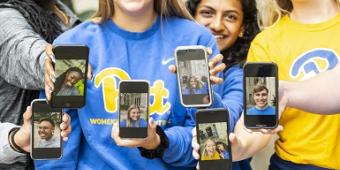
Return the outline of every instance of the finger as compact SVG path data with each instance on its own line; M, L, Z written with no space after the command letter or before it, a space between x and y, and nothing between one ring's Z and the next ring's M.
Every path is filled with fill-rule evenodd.
M219 72L223 71L226 67L227 66L223 63L220 64L213 68L209 70L210 74L210 75L214 76Z
M92 66L89 64L88 64L87 77L88 80L92 80L93 76L92 71Z
M151 116L149 119L149 123L148 127L149 125L148 132L148 136L150 136L155 133L156 133L156 130L157 124Z
M68 139L69 132L63 131L61 131L61 136L64 141L67 141Z
M176 73L177 70L175 65L169 65L168 70L169 68L169 71L173 72L171 73Z
M211 55L213 51L212 50L210 47L207 47L206 50L208 56Z
M111 136L115 141L118 140L119 136L119 132L118 123L116 123L118 122L114 123L112 127L112 131Z
M233 144L235 145L238 144L238 139L234 133L230 133L229 136L229 141Z
M55 63L55 58L53 52L53 45L49 44L46 46L45 53L46 53L48 58L52 60L51 61Z
M219 77L214 76L210 76L210 80L212 83L213 84L219 84L223 83L223 79Z
M192 130L192 136L195 137L196 137L196 128L195 126Z
M199 152L198 154L198 150L193 150L192 154L194 158L194 159L198 160L200 157Z
M209 64L209 69L213 69L215 66L216 65L222 61L223 59L223 55L219 54L217 55L213 58L210 60L208 66Z
M25 113L23 115L24 125L30 126L29 125L31 124L32 110L30 106L29 105L26 109Z
M199 163L197 163L196 169L199 170L200 168Z

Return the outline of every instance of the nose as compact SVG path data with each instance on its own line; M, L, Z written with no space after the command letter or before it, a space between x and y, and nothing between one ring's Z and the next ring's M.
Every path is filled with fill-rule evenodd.
M220 32L224 29L224 25L221 19L221 17L217 16L216 16L209 25L209 28L215 32Z

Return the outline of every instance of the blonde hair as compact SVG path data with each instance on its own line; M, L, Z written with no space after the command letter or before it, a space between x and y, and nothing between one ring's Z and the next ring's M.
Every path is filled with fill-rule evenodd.
M154 0L154 10L162 17L168 17L175 16L188 19L193 20L193 19L186 7L183 1L184 0ZM96 22L97 23L102 23L106 20L112 18L114 14L114 0L99 0L99 7L97 11L93 17L92 16L92 21Z
M258 16L258 24L260 28L260 29L264 29L273 25L279 21L283 16L288 14L293 10L293 6L291 0L257 0ZM335 0L337 4L337 5L340 9L340 0Z

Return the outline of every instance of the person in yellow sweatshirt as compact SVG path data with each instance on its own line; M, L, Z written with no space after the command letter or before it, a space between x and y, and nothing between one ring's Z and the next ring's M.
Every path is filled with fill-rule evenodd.
M278 65L279 71L279 79L286 81L297 81L309 79L322 72L334 69L340 60L339 56L340 52L340 0L258 0L259 20L261 25L264 30L259 33L252 43L249 51L247 61L252 62L260 62L269 61L274 62ZM322 114L313 114L299 109L287 107L283 113L279 123L284 127L284 130L278 133L279 137L275 144L275 154L272 156L269 169L279 170L302 169L340 169L340 114L335 114L331 116ZM330 81L326 83L334 83Z

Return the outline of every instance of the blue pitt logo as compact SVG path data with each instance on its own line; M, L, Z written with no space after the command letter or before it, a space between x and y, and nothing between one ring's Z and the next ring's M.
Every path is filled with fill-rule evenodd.
M300 80L308 79L324 71L333 69L339 62L339 58L337 54L334 50L323 48L318 48L306 52L299 56L293 63L293 64L290 69L290 74L291 78L295 79Z

